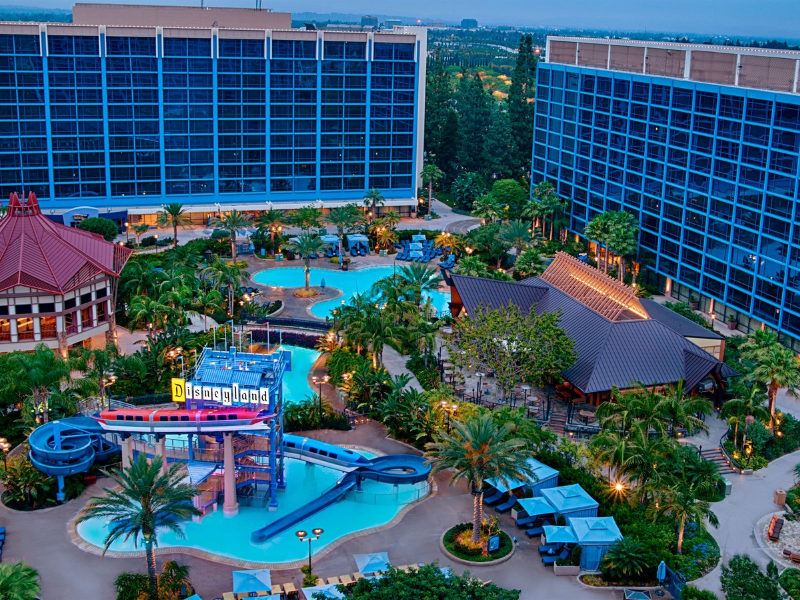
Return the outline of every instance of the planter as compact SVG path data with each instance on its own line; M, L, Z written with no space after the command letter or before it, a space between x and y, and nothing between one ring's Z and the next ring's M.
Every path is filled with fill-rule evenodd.
M273 258L277 261L283 261L284 259L284 255L282 254L276 254Z
M736 330L738 326L738 322L736 321L730 322L730 321L727 323L730 330Z
M554 566L554 574L557 576L575 576L579 575L580 571L580 565L570 565L560 566L556 564Z
M515 553L516 549L516 545L515 543L510 552L505 556L496 560L483 562L475 562L466 560L455 556L446 549L444 545L444 537L447 532L444 532L440 538L439 543L440 549L445 556L451 560L460 564L467 565L471 567L480 567L497 565L508 561Z
M693 302L692 301L688 302L689 305L692 310L698 310L699 304L698 302Z
M520 514L524 511L517 511L516 509L512 508L510 512L511 517L515 522L519 517L520 519Z

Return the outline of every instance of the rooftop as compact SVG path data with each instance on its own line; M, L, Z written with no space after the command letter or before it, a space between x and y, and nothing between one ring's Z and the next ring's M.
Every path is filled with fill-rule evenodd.
M76 288L102 274L117 278L133 251L106 241L99 235L55 223L42 214L35 195L31 191L27 201L21 201L16 193L11 193L7 214L0 221L0 291L21 286L61 295Z

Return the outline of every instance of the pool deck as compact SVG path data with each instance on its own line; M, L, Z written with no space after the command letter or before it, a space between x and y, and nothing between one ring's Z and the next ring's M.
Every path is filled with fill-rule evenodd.
M0 516L7 532L4 554L5 562L23 560L38 570L42 580L42 598L49 600L71 600L75 598L114 599L113 580L123 571L145 572L145 564L142 558L105 558L84 552L70 541L67 524L91 496L101 492L102 483L91 487L81 498L60 506L33 513L18 513L0 507ZM442 566L450 566L461 574L467 568L445 558L439 549L439 538L450 524L471 520L471 498L465 485L450 486L447 472L434 476L437 491L433 496L412 506L398 523L378 531L349 539L314 561L316 574L327 578L355 571L354 553L388 551L391 562L400 565L438 560ZM584 598L622 598L622 592L606 590L590 590L578 583L574 577L555 577L551 570L542 566L536 549L537 539L532 543L513 524L509 516L504 514L501 521L504 529L519 539L519 546L513 558L498 566L472 568L476 575L508 588L523 589L521 599ZM176 553L159 555L159 566L166 560L173 559L191 567L191 579L201 597L213 600L231 588L231 572L237 568L189 555ZM369 447L387 453L411 452L409 447L386 437L385 428L370 422L349 432L325 431L311 432L307 435L333 443ZM272 570L273 582L278 583L292 582L299 587L301 575L298 569Z

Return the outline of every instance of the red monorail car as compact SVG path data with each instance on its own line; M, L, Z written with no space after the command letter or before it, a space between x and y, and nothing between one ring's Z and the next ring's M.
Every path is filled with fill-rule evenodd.
M205 433L239 431L256 431L268 429L270 420L275 416L267 410L254 410L249 408L229 407L220 408L190 409L150 409L142 408L106 409L93 416L106 431L145 433Z

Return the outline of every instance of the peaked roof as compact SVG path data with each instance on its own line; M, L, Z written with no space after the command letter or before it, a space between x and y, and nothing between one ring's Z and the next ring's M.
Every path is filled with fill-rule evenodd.
M661 304L651 299L641 299L640 301L650 317L660 322L669 328L683 336L688 337L720 340L724 337L712 330L692 321Z
M687 389L691 390L711 373L719 373L723 376L737 375L735 371L684 337L683 332L692 337L700 337L697 331L682 322L694 324L678 314L667 324L662 321L663 315L651 318L634 318L614 321L588 307L579 300L540 277L533 278L519 282L503 282L454 274L452 278L454 286L468 314L474 313L480 306L498 308L512 302L525 314L534 308L537 314L561 311L560 326L573 341L578 360L562 374L570 382L585 393L609 391L615 386L621 389L633 387L639 382L646 385L674 383L683 378ZM653 308L647 302L641 307Z
M600 545L611 544L623 537L613 517L574 517L569 519L569 524L573 530L578 543L591 545L596 544Z
M578 484L542 489L540 494L555 508L555 512L562 513L591 508L598 507L599 503L595 500Z
M31 191L26 202L20 200L16 193L11 194L7 214L0 221L0 291L22 286L61 295L78 287L102 273L117 278L133 251L106 241L99 235L55 223L42 215L36 196Z

